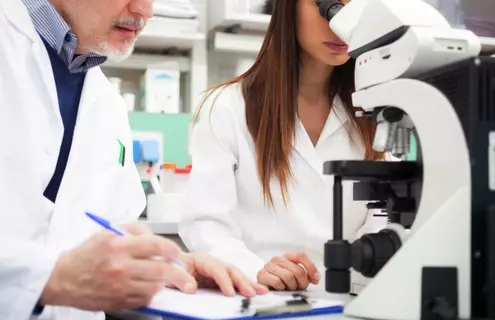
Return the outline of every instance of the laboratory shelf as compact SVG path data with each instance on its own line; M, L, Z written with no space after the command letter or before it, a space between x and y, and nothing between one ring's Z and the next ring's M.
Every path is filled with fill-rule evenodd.
M139 222L144 224L149 228L151 229L153 233L161 235L177 235L178 233L178 223L176 222L170 222L150 221L146 220L142 219L143 220L139 220Z
M266 31L271 19L271 15L261 13L250 12L248 8L239 8L236 1L228 0L215 0L215 5L208 6L209 13L208 24L208 29L211 31L234 27L240 27L241 29L255 31ZM261 11L261 7L256 10L259 12Z
M205 41L206 39L205 35L201 33L183 33L167 30L167 25L156 19L150 19L145 28L140 34L136 43L136 48L159 49L164 49L175 48L181 50L188 50L193 48L198 42Z
M236 25L241 27L241 29L261 31L266 31L271 19L271 15L261 14L229 14L224 19L220 26L227 26L225 27Z
M175 56L162 55L156 54L149 54L135 53L127 59L123 61L119 62L112 61L108 61L102 66L109 68L132 70L145 70L150 67L160 67L161 65L165 66L171 63L178 63L181 72L190 72L191 62L189 57Z
M237 34L221 32L216 32L212 35L210 46L214 51L223 52L244 53L253 54L257 54L260 50L264 39L264 35L252 34Z
M261 48L264 38L264 34L241 34L222 32L215 32L210 40L210 45L211 49L221 52L244 53L248 53L257 54ZM480 37L483 52L495 52L495 37Z

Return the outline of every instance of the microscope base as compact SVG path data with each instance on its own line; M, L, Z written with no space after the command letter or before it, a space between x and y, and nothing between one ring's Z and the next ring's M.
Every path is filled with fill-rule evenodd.
M351 278L350 293L352 296L356 296L360 294L372 279L363 276L362 274L351 269Z
M431 312L429 307L433 301L426 300L431 292L425 292L425 288L422 284L425 279L425 275L430 274L431 267L446 268L449 278L453 269L456 279L453 284L457 289L458 301L452 301L452 308L457 314L456 318L469 318L471 314L471 287L470 228L465 226L470 225L470 187L465 187L456 193L440 208L405 242L403 246L373 279L344 310L345 315L359 318L389 320L407 320L428 319L425 313ZM437 280L441 281L443 276L428 280L428 288L446 287L444 282L436 284ZM447 299L453 295L450 287L443 292L435 292L433 296Z

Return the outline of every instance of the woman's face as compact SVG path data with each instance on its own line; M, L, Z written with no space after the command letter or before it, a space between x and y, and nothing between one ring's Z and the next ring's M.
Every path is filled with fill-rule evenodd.
M348 47L331 31L327 20L320 16L319 12L319 8L316 0L297 0L297 36L298 42L302 50L308 55L314 59L324 64L334 66L339 66L345 64L350 58L348 55ZM342 4L346 4L351 0L342 0Z

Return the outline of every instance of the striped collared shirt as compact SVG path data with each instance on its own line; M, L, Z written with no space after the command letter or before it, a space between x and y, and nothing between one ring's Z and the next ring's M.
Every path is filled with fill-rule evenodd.
M101 65L106 61L106 57L91 53L83 55L75 55L78 38L67 23L51 4L49 0L23 0L28 10L36 30L46 43L54 49L65 63L71 73L84 72L94 67Z

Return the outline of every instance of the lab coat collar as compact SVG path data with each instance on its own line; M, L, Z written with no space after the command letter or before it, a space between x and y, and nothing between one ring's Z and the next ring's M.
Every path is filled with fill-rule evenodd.
M35 29L30 16L26 7L22 1L16 0L0 0L0 8L5 12L5 16L14 27L21 32L33 42L37 40L38 36Z
M58 103L57 91L50 60L44 44L36 31L33 23L27 9L21 0L0 0L0 8L6 13L6 17L13 26L33 42L33 46L34 54L41 77L46 87L46 91L51 105L52 110L59 126L63 126ZM84 106L93 104L97 99L106 87L102 85L102 79L104 76L98 66L88 71L86 77L80 103L80 109L84 110Z
M316 149L321 144L325 142L330 136L344 125L350 120L348 113L345 106L338 96L336 96L333 102L333 105L324 127L320 136L317 142Z
M347 123L350 119L344 105L338 96L334 100L333 105L316 146L314 146L301 121L298 119L296 126L296 132L294 146L295 151L306 161L319 176L323 179L323 170L322 161L318 155L317 149L338 130Z
M36 31L33 23L27 9L22 1L14 0L0 0L0 9L4 11L9 22L19 31L32 41L33 45L32 47L37 66L40 73L40 77L46 88L47 100L45 104L49 106L58 126L63 127L63 123L61 117L58 102L57 91L50 60L44 44L41 38ZM92 105L100 96L103 91L108 88L101 84L105 83L103 75L99 66L91 69L87 72L80 103L80 112L84 112L85 106Z
M5 12L5 16L15 29L18 30L21 36L23 35L31 41L33 53L39 73L33 75L33 77L40 77L39 81L45 85L46 100L39 103L42 105L51 106L49 108L58 127L62 128L63 125L59 110L56 86L51 67L51 63L45 47L40 37L37 33L28 11L23 2L18 0L0 0L0 9Z

